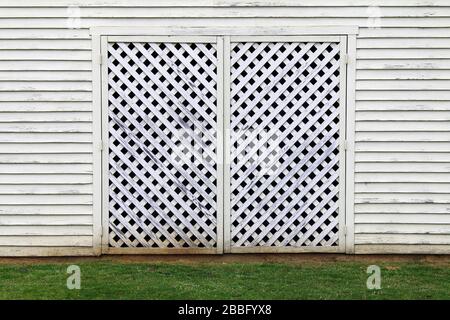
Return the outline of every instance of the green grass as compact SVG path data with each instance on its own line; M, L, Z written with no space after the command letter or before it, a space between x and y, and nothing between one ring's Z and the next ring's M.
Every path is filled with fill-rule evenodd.
M154 264L105 262L78 262L81 269L81 290L68 290L66 286L67 273L66 269L69 264L36 264L16 265L0 264L0 299L450 299L450 267L420 263L398 263L380 264L382 275L381 290L371 291L366 288L366 264L344 262L296 265L282 264L256 264L252 263L238 264L195 264L191 265L173 264Z

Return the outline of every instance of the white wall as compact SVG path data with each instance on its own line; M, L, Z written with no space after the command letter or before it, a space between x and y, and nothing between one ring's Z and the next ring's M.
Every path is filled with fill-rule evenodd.
M57 1L33 0L17 4L12 1L0 0L0 255L70 254L92 254L92 121L91 44L89 26L213 26L320 25L357 25L361 28L357 40L355 178L355 252L450 252L450 2L446 0L365 0L243 1L243 7L236 1L135 1L99 0ZM82 19L72 19L79 13ZM71 3L79 6L69 9Z

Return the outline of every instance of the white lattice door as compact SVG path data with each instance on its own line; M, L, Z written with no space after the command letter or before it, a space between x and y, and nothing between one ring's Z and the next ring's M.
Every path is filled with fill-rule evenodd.
M230 163L229 172L230 195L228 199L230 215L226 237L227 251L240 252L344 251L343 233L343 199L344 155L343 144L345 133L343 124L345 119L343 85L345 81L344 59L345 53L345 38L326 39L296 40L275 38L262 40L247 38L232 38L230 46L230 111L228 122L231 134L229 142Z
M103 68L103 139L108 147L103 152L104 192L103 251L109 253L192 253L313 251L344 252L345 128L345 37L233 37L227 36L177 37L110 37L102 39L102 51L106 58Z
M107 44L107 116L108 152L107 156L108 196L108 217L106 234L109 251L126 248L137 249L152 249L156 252L221 252L222 224L222 206L218 198L222 193L221 172L218 159L222 154L218 147L218 116L221 112L218 96L218 66L223 53L218 51L217 38L185 39L150 39L145 42L125 39L109 40Z

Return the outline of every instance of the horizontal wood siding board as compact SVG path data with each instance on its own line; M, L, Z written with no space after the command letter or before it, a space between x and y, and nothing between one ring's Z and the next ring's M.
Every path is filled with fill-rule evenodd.
M26 216L30 215L37 216L45 216L49 215L54 216L80 216L78 215L89 217L89 219L92 219L92 205L88 204L75 204L70 206L63 204L28 204L24 203L14 204L0 203L0 216L12 215L17 216Z
M364 234L355 234L355 245L362 244L371 244L400 245L410 245L414 244L423 245L442 245L450 243L450 234L405 234L407 233L399 234L395 234L385 233L381 235L376 233L366 233Z
M439 214L435 213L425 214L417 213L419 214L403 214L393 215L389 213L367 213L363 214L358 214L355 218L355 225L362 224L374 225L379 224L386 224L390 225L394 224L403 225L424 225L429 224L442 225L446 225L450 224L450 215L446 214Z
M92 226L74 225L67 225L52 225L48 226L44 225L18 225L20 226L12 225L0 225L0 237L5 236L78 236L82 237L87 236L92 236Z
M397 244L393 245L375 244L363 245L359 244L355 246L355 253L358 254L450 254L450 246L447 244L442 245L430 244L422 245L424 244Z
M260 16L247 18L233 17L226 18L216 17L185 17L175 18L171 17L163 18L148 18L144 17L130 18L86 18L80 19L77 27L82 30L86 30L92 27L128 27L132 25L136 27L169 27L175 24L187 27L221 26L264 27L270 25L278 25L282 24L288 26L351 26L370 27L372 21L366 17L284 17L280 23L280 17L266 17ZM417 28L424 27L443 28L448 27L448 23L449 17L381 17L377 22L376 27L387 28ZM2 18L0 28L9 29L62 29L70 27L68 23L68 18Z
M0 1L0 7L39 7L43 8L52 7L66 7L70 5L74 5L82 7L113 7L117 8L138 7L163 7L167 8L178 7L260 7L268 8L277 7L316 7L321 8L330 6L330 2L322 0L302 0L301 2L294 0L251 0L247 1L233 0L220 0L216 1L204 0L196 0L187 2L180 0L155 0L150 2L145 0L129 0L125 2L121 0L30 0L25 4L19 3L12 3L5 0ZM419 7L428 7L433 6L444 7L449 6L447 0L398 0L394 2L387 0L359 0L355 2L354 0L334 0L332 6L341 7L375 6L390 7L406 6Z
M50 236L46 235L42 235L37 236L33 235L26 235L22 236L16 235L10 236L2 235L0 238L0 246L9 246L13 245L19 247L33 247L37 246L48 247L64 246L85 247L92 247L92 235L66 235L68 236L58 235Z
M14 244L0 247L0 256L9 257L22 257L45 256L96 256L100 255L100 251L95 250L91 247L69 246L64 247L59 244L52 246L46 246L46 247L38 245L36 246L15 246Z
M283 18L292 17L303 18L307 17L354 18L372 18L374 13L365 6L353 7L343 7L337 8L330 5L319 9L315 7L275 6L271 8L243 7L221 7L223 8L203 7L200 11L198 7L189 7L185 6L173 8L169 10L163 6L161 7L129 7L125 10L119 10L113 7L80 7L76 12L82 19L89 18L103 18L107 19L124 18L179 18L190 17L207 18L216 17L220 18L233 17L249 18L270 17L278 17ZM72 12L66 7L48 7L43 10L40 8L28 8L26 11L19 8L10 7L1 9L0 18L66 18L71 16ZM399 18L410 17L422 18L425 17L450 17L450 7L405 7L398 6L391 7L383 12L383 17L395 17Z

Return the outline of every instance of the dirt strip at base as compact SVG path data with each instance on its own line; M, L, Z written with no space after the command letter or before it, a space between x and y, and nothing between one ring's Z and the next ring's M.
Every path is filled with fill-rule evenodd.
M347 263L361 263L365 264L386 263L422 263L436 265L450 265L450 255L355 255L333 254L226 254L224 255L106 255L98 257L8 257L0 258L0 264L50 264L59 263L61 264L81 262L89 263L100 262L129 263L168 263L191 264L212 264L245 263L269 263L306 264Z

